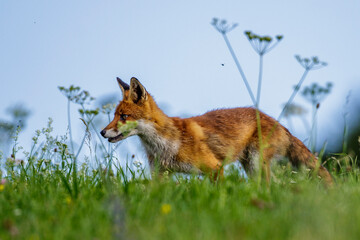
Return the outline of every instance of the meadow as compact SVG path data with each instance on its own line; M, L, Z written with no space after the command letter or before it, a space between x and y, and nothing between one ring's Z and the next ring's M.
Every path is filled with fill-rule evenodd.
M72 162L66 163L73 157L62 148L41 149L45 155L52 154L52 159L40 158L28 155L27 161L19 161L8 158L5 164L6 174L2 171L0 190L0 239L358 239L360 235L358 224L360 220L360 200L359 169L349 156L332 157L328 159L328 166L336 182L333 187L326 187L317 176L306 169L294 169L288 164L272 164L272 180L271 184L261 183L252 178L242 178L235 167L231 168L223 179L216 182L210 181L208 177L173 175L169 174L159 178L156 174L150 176L135 174L143 169L138 165L129 167L130 176L125 176L123 170L109 171L103 166L92 168L84 162L74 175ZM56 162L57 157L62 160Z
M109 122L115 105L108 103L100 109L88 109L86 105L94 100L88 92L74 86L68 88L59 87L60 92L65 96L68 102L68 132L61 136L53 136L52 120L50 118L47 126L35 132L31 149L23 149L18 142L21 126L13 131L9 156L0 154L0 239L360 239L360 186L359 182L360 172L357 156L348 150L346 141L348 129L345 124L343 150L340 154L324 155L325 145L319 153L319 157L332 175L335 182L333 186L326 186L315 172L303 167L294 168L286 161L271 164L271 182L265 181L261 176L248 178L240 174L237 166L231 166L224 177L214 182L208 176L184 175L167 172L160 177L156 171L149 175L148 169L130 156L126 159L118 159L116 153L116 145L110 145L101 138L94 120L102 112ZM331 90L331 83L323 87L316 84L303 88L302 85L309 72L327 66L316 57L302 58L296 55L296 59L303 68L304 72L278 118L301 115L301 109L292 102L299 90L312 106L312 122L309 129L309 148L314 152L316 145L316 117L320 103ZM215 18L212 23L217 31L222 35L238 69L255 107L259 108L261 91L263 55L270 51L282 40L283 36L279 35L274 38L256 35L248 30L245 34L253 48L259 55L259 78L256 98L251 89L226 34L237 26ZM80 117L85 129L82 139L75 144L72 135L70 107L78 106Z

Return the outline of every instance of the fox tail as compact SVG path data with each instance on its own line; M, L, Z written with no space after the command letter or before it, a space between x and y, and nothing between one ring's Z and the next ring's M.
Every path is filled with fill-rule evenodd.
M331 175L326 168L320 164L318 158L313 155L310 151L300 140L295 137L291 135L290 136L290 147L289 145L287 156L292 164L292 165L297 166L303 164L312 170L317 171L318 171L318 175L324 180L327 185L332 185L333 183L333 179Z

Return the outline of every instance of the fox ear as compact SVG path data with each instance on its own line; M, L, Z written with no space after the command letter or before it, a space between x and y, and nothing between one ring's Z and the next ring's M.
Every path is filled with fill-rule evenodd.
M147 100L148 96L148 94L144 86L134 77L132 77L130 81L130 98L134 103L138 103L139 101L143 101Z
M130 87L127 83L123 82L120 78L117 77L117 81L120 88L122 92L123 96L124 99L125 97L125 91L129 90L130 88Z

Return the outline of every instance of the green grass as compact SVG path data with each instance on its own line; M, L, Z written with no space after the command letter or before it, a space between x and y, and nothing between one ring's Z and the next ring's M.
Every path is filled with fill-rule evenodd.
M100 170L80 169L77 175L78 195L73 194L73 174L68 174L71 164L63 167L49 163L32 162L16 166L8 164L6 181L0 189L0 239L217 239L360 239L360 229L357 225L360 221L360 198L359 171L357 167L337 168L332 172L337 182L333 188L326 188L320 181L305 170L295 172L288 166L274 166L272 182L269 188L265 185L260 187L253 179L246 181L233 172L220 182L214 183L205 178L201 180L194 176L187 179L180 177L176 179L169 177L124 181L120 171L113 175Z
M327 165L337 182L330 188L326 187L316 175L306 169L293 170L288 163L273 164L271 185L259 182L257 178L244 179L239 176L237 169L231 167L228 174L218 182L212 182L206 175L201 179L197 176L165 175L160 178L155 175L150 180L134 162L135 167L121 168L118 160L112 154L112 148L104 152L96 152L96 147L92 147L90 136L84 136L90 149L88 160L75 168L76 155L70 153L66 137L52 137L51 119L48 126L35 134L30 152L25 151L23 161L19 161L17 155L23 149L18 145L16 136L11 158L6 159L0 158L0 239L166 239L360 239L360 203L360 170L355 158L345 154L327 159ZM92 168L88 162L92 159Z

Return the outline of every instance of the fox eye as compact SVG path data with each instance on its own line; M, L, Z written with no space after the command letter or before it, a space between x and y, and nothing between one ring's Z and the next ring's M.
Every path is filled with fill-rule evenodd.
M129 115L123 114L121 114L120 117L121 120L124 121L125 121L128 116Z

